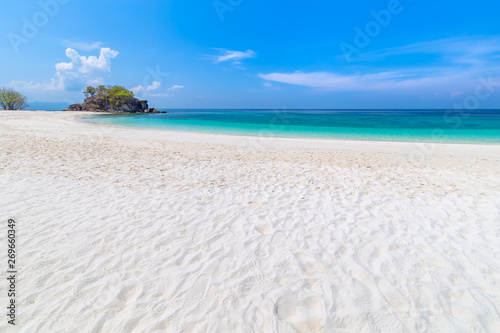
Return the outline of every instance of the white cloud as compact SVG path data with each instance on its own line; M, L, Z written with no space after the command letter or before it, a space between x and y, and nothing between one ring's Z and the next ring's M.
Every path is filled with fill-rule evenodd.
M444 91L456 91L460 89L471 89L476 87L480 78L489 76L489 72L461 71L436 72L425 75L408 70L399 72L384 72L372 74L358 74L348 75L329 72L318 72L304 73L299 71L291 73L281 73L259 74L259 77L265 80L319 89L320 90L337 92L356 91L379 91L406 90L412 92L419 90L433 91L437 90Z
M185 87L181 85L175 85L167 89L169 91L175 90L182 89Z
M134 93L135 94L137 95L150 92L159 89L161 86L161 82L157 81L154 81L153 84L146 87L139 85L138 86L131 89Z
M236 51L218 48L214 48L214 50L220 51L218 52L221 54L212 56L212 59L217 63L231 61L233 65L237 65L242 63L239 61L248 58L253 58L257 57L255 52L251 50L243 51Z
M332 71L304 72L299 71L284 73L272 73L258 74L263 80L314 88L318 90L342 92L349 91L377 91L406 90L410 92L422 92L428 94L437 92L449 94L456 97L456 91L463 92L475 89L480 78L500 75L500 63L496 55L500 52L500 38L480 39L481 38L472 39L456 38L418 43L361 54L358 60L371 60L365 72L349 73L344 73ZM374 61L385 58L403 56L409 54L416 55L407 67L387 67L385 71L373 72ZM432 54L436 56L432 67L425 63L420 64L414 60L421 56L424 61L429 61L425 54Z
M109 48L102 48L98 57L94 56L85 57L80 55L77 51L71 48L67 48L66 55L71 61L58 63L55 66L56 72L55 76L50 82L16 81L11 81L10 86L16 87L20 89L35 90L64 90L75 91L80 90L87 85L96 85L103 84L104 80L102 75L111 71L111 59L115 58L120 53Z
M171 94L161 93L157 93L159 94L149 94L146 96L155 97L172 97L176 95Z
M138 86L131 89L134 93L135 95L153 97L172 97L175 95L166 93L156 92L161 86L161 82L155 81L150 85L145 87L141 85L138 85ZM170 91L181 89L185 87L180 85L175 85L165 90Z
M390 73L381 73L375 76L369 75L344 75L328 72L319 72L305 73L297 71L293 73L281 73L259 74L259 77L265 80L279 82L289 84L323 89L333 91L371 90L376 90L378 84L383 77L385 81L389 80L394 76Z
M66 56L72 60L66 63L63 62L56 64L56 81L63 89L72 90L81 89L82 86L89 84L91 85L102 84L103 82L102 74L111 71L111 59L115 58L120 53L109 48L101 48L99 57L93 56L86 57L84 56L80 56L74 49L68 48L66 51Z
M82 50L87 51L95 50L96 49L100 49L103 43L101 42L78 42L67 40L62 40L58 41L64 46L70 48Z
M443 39L438 40L414 43L407 45L364 53L360 54L360 60L369 59L374 60L391 56L396 56L408 54L435 54L440 55L449 61L466 64L474 64L481 60L486 60L490 56L494 58L498 57L500 52L500 38L495 36L488 38L474 37L476 38L467 37Z
M58 38L46 35L43 37L47 40L65 47L84 51L100 50L101 49L103 44L102 42L92 41L78 41Z

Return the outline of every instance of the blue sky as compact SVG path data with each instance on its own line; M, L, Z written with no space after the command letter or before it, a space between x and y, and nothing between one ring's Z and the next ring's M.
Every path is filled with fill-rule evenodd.
M500 108L500 4L496 1L442 1L408 0L335 2L331 1L187 0L120 1L29 0L5 4L0 16L0 86L16 88L32 101L77 103L83 100L82 90L86 85L119 84L134 90L139 98L148 99L151 106L159 108L457 108Z

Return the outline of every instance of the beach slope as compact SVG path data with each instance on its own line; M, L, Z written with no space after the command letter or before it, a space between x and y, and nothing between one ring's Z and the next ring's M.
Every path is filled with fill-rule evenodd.
M17 332L460 332L500 332L500 146L393 143L238 137L109 127L80 121L81 113L29 112L0 112L0 183L2 264L6 271L7 219L16 220L18 257ZM4 315L0 323L0 331L11 330ZM7 306L5 278L0 303Z

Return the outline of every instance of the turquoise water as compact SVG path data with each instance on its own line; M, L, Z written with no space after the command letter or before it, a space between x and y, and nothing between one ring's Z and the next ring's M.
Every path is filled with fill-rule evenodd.
M445 110L167 110L167 114L138 114L90 115L86 120L103 124L152 129L217 133L243 135L281 137L297 137L366 140L428 142L481 143L500 144L500 110L449 111Z

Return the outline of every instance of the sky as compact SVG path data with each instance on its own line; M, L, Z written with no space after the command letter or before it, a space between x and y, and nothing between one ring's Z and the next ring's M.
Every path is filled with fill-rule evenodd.
M199 108L340 109L398 109L461 109L500 108L500 4L497 0L455 1L403 0L316 1L276 0L176 0L122 1L27 0L5 3L0 14L0 86L16 89L28 97L28 101L78 103L83 101L82 90L88 85L122 85L134 91L138 98L148 100L152 108Z

